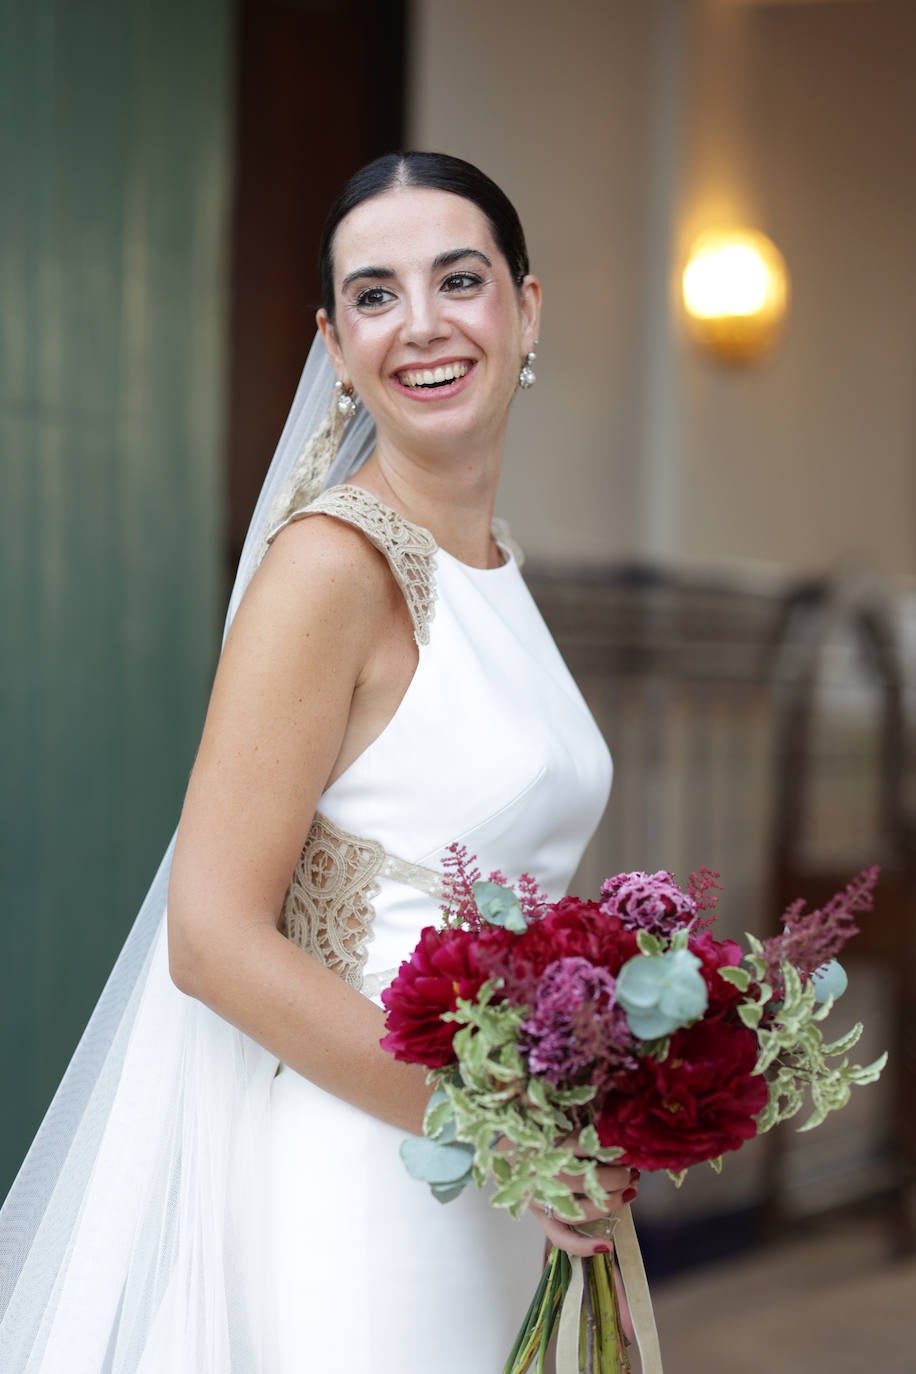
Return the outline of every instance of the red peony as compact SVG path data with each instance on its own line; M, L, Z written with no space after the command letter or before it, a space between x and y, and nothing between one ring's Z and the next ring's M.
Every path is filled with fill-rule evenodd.
M690 938L689 950L701 960L701 973L706 983L710 1001L704 1019L727 1016L747 995L719 975L718 969L722 967L737 967L742 963L743 952L739 944L731 940L716 940L708 930Z
M502 948L496 947L481 956L491 976L504 978L504 993L514 1004L533 1004L540 976L551 963L564 958L583 958L615 976L626 961L639 951L635 933L625 929L617 919L602 914L597 903L570 896L561 899L546 910L544 915L530 923L527 930Z
M511 936L502 928L474 931L427 927L422 932L410 959L404 962L390 987L382 993L381 1000L387 1011L386 1025L388 1033L379 1044L401 1061L423 1064L430 1068L440 1068L455 1061L452 1043L457 1027L454 1022L442 1022L443 1013L456 1010L458 997L473 1001L490 974L481 962L481 954L496 946L504 945Z
M768 1089L763 1077L752 1075L758 1052L756 1035L746 1027L721 1020L705 1020L672 1036L669 1056L663 1064L645 1058L632 1078L632 1091L610 1093L602 1106L596 1122L602 1145L623 1147L620 1163L639 1168L680 1170L738 1148L757 1133L755 1118L767 1103Z

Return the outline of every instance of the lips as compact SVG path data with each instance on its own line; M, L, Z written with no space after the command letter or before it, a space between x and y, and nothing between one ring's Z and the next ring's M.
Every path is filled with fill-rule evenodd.
M415 400L424 401L449 398L465 388L476 366L476 361L465 359L442 360L427 367L402 368L392 374L392 380L397 390Z
M438 387L461 379L470 371L472 364L464 360L456 360L429 368L400 370L395 375L400 384L410 389Z

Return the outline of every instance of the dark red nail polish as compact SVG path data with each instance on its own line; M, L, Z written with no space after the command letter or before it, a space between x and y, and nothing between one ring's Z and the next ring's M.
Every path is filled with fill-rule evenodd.
M622 1201L626 1204L633 1200L637 1195L637 1190L634 1188L626 1188L622 1194Z
M606 1254L610 1253L610 1246L603 1243L595 1246L594 1249L594 1253L599 1254Z

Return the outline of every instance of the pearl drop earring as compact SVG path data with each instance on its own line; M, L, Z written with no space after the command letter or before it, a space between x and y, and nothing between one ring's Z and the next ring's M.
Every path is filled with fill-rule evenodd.
M520 370L519 377L519 387L525 390L529 389L536 383L536 375L533 369L533 365L537 356L536 352L533 350L527 353ZM539 341L535 339L535 346Z

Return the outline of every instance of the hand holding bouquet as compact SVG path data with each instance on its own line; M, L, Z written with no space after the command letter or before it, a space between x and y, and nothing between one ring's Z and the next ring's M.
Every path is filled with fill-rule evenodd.
M665 1170L679 1183L690 1166L706 1161L719 1170L723 1154L795 1114L810 1100L809 1129L847 1102L853 1085L875 1080L885 1059L863 1068L847 1061L862 1026L826 1044L821 1027L844 980L836 956L856 929L854 915L870 907L878 870L866 870L822 909L804 914L800 902L786 912L784 933L765 942L748 935L748 948L712 936L716 876L703 869L681 890L668 872L622 874L604 881L599 903L568 897L550 903L526 875L511 889L499 872L483 881L463 848L454 847L447 861L447 897L440 928L428 927L382 999L389 1015L383 1046L400 1059L426 1065L434 1089L421 1136L403 1143L404 1164L445 1203L470 1182L495 1185L489 1201L517 1215L532 1203L573 1224L584 1220L575 1193L607 1205L596 1171L601 1163ZM553 1328L560 1319L559 1373L614 1374L627 1369L609 1255L580 1263L554 1250L504 1373L521 1374L536 1362L540 1371ZM616 1244L629 1295L638 1315L648 1307L650 1330L635 1320L645 1373L661 1369L648 1295L626 1208ZM577 1177L575 1192L563 1175Z

